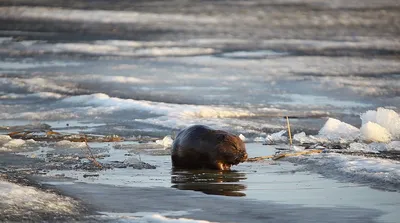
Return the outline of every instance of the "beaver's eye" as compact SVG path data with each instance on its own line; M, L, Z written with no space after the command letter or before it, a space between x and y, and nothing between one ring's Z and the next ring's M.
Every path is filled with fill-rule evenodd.
M218 134L217 139L220 141L225 141L226 137L226 135L222 134Z

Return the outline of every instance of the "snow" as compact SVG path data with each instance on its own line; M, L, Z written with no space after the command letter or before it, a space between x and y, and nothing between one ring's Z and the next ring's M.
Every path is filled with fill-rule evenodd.
M0 215L15 216L29 216L33 217L38 214L43 213L51 213L59 215L69 215L79 213L79 210L77 208L77 202L70 198L60 196L55 194L49 193L44 192L32 187L26 186L22 186L2 180L0 178Z
M386 128L383 127L376 123L370 122L368 122L362 126L361 129L362 139L367 142L389 142L391 139L391 135Z
M341 121L333 118L329 118L325 124L320 130L318 135L321 136L325 137L333 141L340 141L344 140L348 141L352 141L358 138L360 134L360 130L357 128L351 125Z
M172 140L171 136L167 135L169 136L165 136L162 140L156 140L156 143L163 146L165 148L171 147L173 142L173 138Z

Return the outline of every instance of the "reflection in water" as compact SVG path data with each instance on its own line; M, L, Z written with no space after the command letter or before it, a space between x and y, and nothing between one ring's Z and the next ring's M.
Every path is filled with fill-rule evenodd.
M189 190L200 191L206 194L220 195L231 196L246 196L246 194L240 191L246 190L246 186L237 182L241 180L247 179L245 173L234 171L226 171L204 170L173 170L172 172L171 179L172 187L183 190Z

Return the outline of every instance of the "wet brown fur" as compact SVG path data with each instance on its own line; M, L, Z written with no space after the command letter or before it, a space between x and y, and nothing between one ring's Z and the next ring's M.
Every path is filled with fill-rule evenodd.
M172 148L172 155L171 153L172 163L174 168L191 169L208 169L229 170L232 165L236 165L247 160L247 153L243 141L237 136L221 130L215 130L205 126L199 125L194 125L183 130L179 133L174 141Z

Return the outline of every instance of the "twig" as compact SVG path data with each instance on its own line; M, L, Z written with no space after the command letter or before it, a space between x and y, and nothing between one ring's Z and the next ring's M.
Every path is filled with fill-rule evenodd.
M276 155L264 156L251 158L247 159L247 162L253 162L262 160L267 159L277 160L285 157L296 156L303 155L307 155L315 153L320 153L324 150L314 149L316 150L311 150L301 151L293 153L283 153Z
M269 156L264 156L249 158L245 161L249 162L253 162L262 160L266 159L270 159L274 157L275 156L271 155Z
M289 140L290 144L290 148L292 145L292 139L290 125L288 116L286 116L287 124L289 138L290 142Z
M92 152L87 142L87 138L85 134L84 137L85 135L84 140L86 147L89 152L89 154L87 158L89 160L92 162L93 162L93 164L101 169L104 167L97 161Z

